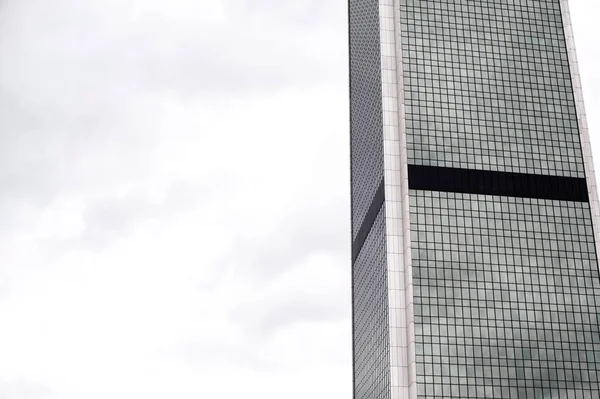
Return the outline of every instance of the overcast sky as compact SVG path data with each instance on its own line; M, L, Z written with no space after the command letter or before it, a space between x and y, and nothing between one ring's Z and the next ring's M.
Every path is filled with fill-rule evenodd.
M263 398L351 398L351 360L346 1L304 0L0 0L0 399ZM597 166L600 162L600 45L600 4L593 0L571 0L575 30Z

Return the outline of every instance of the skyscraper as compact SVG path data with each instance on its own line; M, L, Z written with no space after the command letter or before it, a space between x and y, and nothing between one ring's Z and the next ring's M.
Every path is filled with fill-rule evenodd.
M349 0L351 143L353 347L354 397L374 399L487 398L600 398L600 278L597 256L599 206L567 0Z

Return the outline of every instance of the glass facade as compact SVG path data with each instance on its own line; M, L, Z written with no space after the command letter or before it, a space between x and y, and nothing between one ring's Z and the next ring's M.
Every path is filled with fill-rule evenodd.
M600 393L600 278L596 257L590 210L588 203L413 190L411 194L411 231L413 247L413 262L418 393L418 398L598 398Z
M360 252L353 247L352 293L353 299L353 370L355 390L357 397L381 399L390 398L389 385L390 376L385 239L385 221L381 185L383 180L382 99L380 65L378 0L363 0L350 3L350 39L353 44L350 50L350 63L353 72L350 81L351 98L350 102L352 131L351 137L352 215L352 239L362 241Z
M564 0L349 0L352 239L353 364L355 398L425 399L454 398L600 398L600 278L595 239L596 193L588 189L593 172L583 161L588 142L582 138L582 110L573 81L573 54L568 50ZM389 126L402 138L390 140Z
M579 177L585 177L565 38L563 28L559 0L427 0L399 0L407 120L408 162L414 164Z
M353 44L350 50L350 61L352 72L350 79L351 100L350 98L352 132L351 137L351 173L353 198L352 207L352 220L353 238L355 238L362 223L383 176L382 114L379 39L378 0L363 0L350 3L350 39Z
M382 399L389 398L389 387L390 373L389 360L390 354L389 345L386 268L384 216L385 212L382 208L378 214L360 253L354 263L353 278L355 282L353 292L354 300L354 374L357 397Z

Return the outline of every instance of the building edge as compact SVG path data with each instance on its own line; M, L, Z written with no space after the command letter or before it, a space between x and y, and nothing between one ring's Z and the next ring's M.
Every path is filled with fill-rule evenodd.
M349 235L350 247L350 279L351 325L351 343L352 363L351 367L352 379L352 398L356 398L356 386L354 366L355 356L355 341L354 322L355 318L354 299L354 287L353 258L352 254L354 225L353 211L352 188L352 164L353 160L352 153L352 108L350 100L348 103L348 127L349 137L350 173L348 182L350 191L350 231ZM352 92L352 81L351 76L352 72L351 57L351 53L352 49L351 42L350 24L351 20L350 9L350 0L347 0L347 21L348 49L348 98Z
M588 191L590 208L592 216L593 230L596 252L598 255L598 245L600 241L600 205L590 140L586 114L584 103L581 79L579 68L569 5L569 0L560 0L563 28L566 41L568 59L572 86L574 97L577 118L584 163L584 168Z
M409 203L408 164L404 110L404 90L400 26L400 5L398 0L379 0L381 72L383 123L384 174L386 247L388 291L388 306L390 349L390 399L417 399L417 394L412 269Z

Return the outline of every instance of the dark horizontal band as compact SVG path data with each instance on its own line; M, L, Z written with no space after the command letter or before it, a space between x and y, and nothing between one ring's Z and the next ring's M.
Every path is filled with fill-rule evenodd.
M476 194L557 200L588 202L588 192L585 178L577 178L531 174L514 173L428 166L414 165L409 165L408 169L410 189Z
M384 202L384 181L382 180L372 200L368 210L359 229L356 237L352 243L352 262L354 263L360 252L363 246Z

